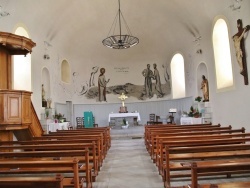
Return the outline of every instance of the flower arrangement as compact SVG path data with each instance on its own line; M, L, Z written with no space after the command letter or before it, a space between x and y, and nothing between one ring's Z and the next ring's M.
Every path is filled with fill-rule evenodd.
M198 109L194 109L192 105L190 108L190 110L188 114L189 117L193 117L197 118L200 117L200 113L199 113Z
M59 114L55 113L54 118L54 119L58 119L59 120L63 118L64 116L64 114L58 113Z
M195 101L201 102L202 98L201 96L197 96L195 99Z

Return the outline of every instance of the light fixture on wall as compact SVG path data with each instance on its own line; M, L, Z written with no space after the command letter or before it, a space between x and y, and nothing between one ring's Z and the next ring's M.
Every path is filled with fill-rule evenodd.
M10 15L8 12L2 10L2 6L0 6L0 17L4 17Z
M49 42L45 41L44 40L45 49L45 53L43 57L45 60L49 60L50 58L50 56L48 52L48 48L52 46Z
M120 0L118 0L119 6L119 8L114 21L112 25L108 34L108 37L103 40L102 42L104 45L104 46L115 49L126 49L136 45L139 43L139 39L136 37L132 36L132 34L124 18L120 8ZM122 30L121 17L125 27L127 30L127 34L122 34ZM119 25L119 34L117 34L115 35L114 33L116 29L117 22L119 22L118 27ZM110 36L110 33L113 29L113 35Z

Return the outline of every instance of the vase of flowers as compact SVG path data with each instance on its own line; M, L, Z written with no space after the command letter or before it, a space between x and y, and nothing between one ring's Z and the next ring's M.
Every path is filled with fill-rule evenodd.
M188 114L189 117L199 118L200 116L199 110L198 109L194 109L192 105L190 108L190 110Z
M54 118L56 120L61 123L65 120L62 118L64 118L64 114L59 113L55 113Z

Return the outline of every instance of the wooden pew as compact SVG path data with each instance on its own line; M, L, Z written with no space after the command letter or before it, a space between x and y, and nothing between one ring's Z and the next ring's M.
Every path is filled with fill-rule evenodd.
M78 129L79 131L72 130L68 130L53 132L48 133L50 134L43 134L42 137L61 136L68 136L72 135L77 136L93 136L95 135L100 136L101 134L101 140L102 138L103 145L105 148L104 152L105 150L106 154L111 145L110 136L110 135L108 136L103 130L99 131L87 130L80 131L82 130Z
M205 144L204 141L194 141L192 140L183 142L182 145L174 145L172 142L172 148L170 144L165 146L165 157L160 159L159 171L163 178L164 183L166 187L170 187L170 182L171 178L186 177L190 174L180 173L170 174L170 171L179 171L188 170L181 166L177 161L181 161L183 162L187 161L202 160L220 159L241 157L242 158L250 158L250 144L236 144L234 147L227 143L231 140L222 139L217 143L215 143L219 140L215 140L207 141L211 144ZM246 139L250 142L250 138L245 138L241 138L236 140L246 142ZM219 144L225 144L227 145L218 145Z
M231 133L229 134L219 134L213 135L215 134L209 135L211 134L197 135L190 135L176 136L160 137L156 137L155 140L156 143L154 144L157 145L153 148L152 146L152 154L151 158L154 160L155 158L155 162L158 162L158 157L160 156L161 148L165 148L160 146L161 144L168 143L168 141L173 141L192 140L212 140L219 139L242 138L248 138L250 137L250 133L237 133L231 134Z
M101 134L92 134L94 135L86 134L78 134L74 135L70 134L65 134L67 135L49 135L38 137L33 137L33 140L68 140L85 139L90 139L88 140L95 139L100 139L101 150L103 155L103 157L105 157L107 152L107 148L105 144L104 146L105 141L104 143L103 135Z
M51 176L51 173L66 173L64 172L70 173L73 175L73 179L72 177L64 177L63 181L63 185L65 186L72 185L76 188L80 188L80 182L78 166L78 160L73 158L70 160L63 160L57 161L51 160L41 161L43 160L32 161L12 160L8 160L0 161L0 174L4 174L6 178L7 174L11 175L20 174L24 174L22 175L28 174L29 176L27 177L32 177L32 175L37 174L39 176L43 174L53 177L53 175ZM8 182L6 181L8 180L3 177L0 177L0 181L3 178L2 180Z
M191 183L190 188L198 188L202 187L198 183L198 178L199 176L203 176L210 173L211 174L216 174L239 173L248 173L248 177L249 176L250 168L250 158L242 160L241 159L223 162L219 161L206 161L192 162L188 164L183 164L184 166L187 165L190 169L191 167ZM246 187L244 188L249 187L250 183L250 181L242 183L242 182L225 183L225 186L231 186L231 188L239 187L241 186ZM212 185L212 187L223 187L224 183L220 183L216 185Z
M243 127L242 129L230 130L220 130L202 131L196 131L186 132L188 131L183 132L165 133L159 133L151 134L151 139L149 143L149 153L151 157L153 160L157 158L156 157L154 154L157 150L157 147L156 147L160 139L164 139L165 137L169 137L173 138L174 135L176 137L181 136L183 139L183 136L196 136L203 135L201 136L212 135L229 135L233 133L245 133L245 129Z
M41 140L23 141L2 141L0 142L0 146L9 145L39 145L56 144L63 144L65 143L70 144L74 144L91 143L95 142L97 146L97 152L96 157L98 161L98 168L99 170L102 165L103 159L101 148L102 150L100 140L99 138L93 139L92 137L91 139L87 138L81 138L83 139L79 139L63 140L64 139L56 140L57 139L53 140L50 139L46 140ZM90 161L93 156L91 156L91 151L90 154Z
M71 133L78 132L90 132L97 131L104 132L104 136L106 137L108 144L108 148L112 147L111 146L111 145L110 129L112 128L109 127L96 127L94 128L86 128L71 130L57 130L57 132L65 132L69 133L73 132Z
M27 177L27 175L25 173L24 176L19 176L13 177L15 176L7 177L0 177L0 187L7 188L48 188L63 188L63 176L60 174L55 175L57 176L51 177L40 176L32 177Z
M235 132L225 131L228 133L222 134L221 135L219 131L218 134L212 134L210 133L215 133L215 131L209 131L205 130L201 132L203 132L200 136L198 135L192 135L192 133L199 132L201 131L198 131L195 130L191 132L185 132L187 133L181 132L181 135L175 136L171 135L165 136L162 137L157 135L153 136L151 143L149 147L150 151L149 152L151 156L155 163L155 161L157 157L157 153L159 153L159 140L175 140L192 139L200 139L198 140L204 139L207 137L215 138L218 137L240 137L243 135L241 134L247 134L244 136L250 135L250 134L246 133L239 133L238 135L237 132L239 131ZM179 133L177 130L176 134ZM240 136L239 134L240 134L242 135ZM233 133L235 134L232 134Z
M108 148L106 149L109 149L111 145L110 132L110 127L100 127L96 128L87 128L72 130L58 130L55 132L51 132L48 134L52 135L65 133L68 134L79 134L77 133L82 134L86 133L88 134L99 133L103 134L104 142L104 144L106 144Z
M186 132L203 131L211 131L226 130L230 130L233 128L230 126L225 127L215 126L202 126L188 127L184 126L182 127L173 128L157 129L153 129L149 131L148 132L146 136L145 134L145 140L146 148L148 149L151 138L151 134L163 133L164 132L169 133Z
M10 159L13 158L17 161L6 162L8 161L7 159L3 160L0 160L0 167L5 167L4 165L2 166L2 164L14 164L13 167L17 166L21 160L17 160L18 158L33 159L30 161L25 160L27 161L25 162L29 162L34 165L37 165L43 162L48 160L48 158L54 158L55 160L50 163L53 164L53 162L59 163L64 161L64 157L68 158L69 157L75 158L80 157L84 157L85 159L84 163L82 163L80 167L77 166L78 171L77 173L85 173L86 183L86 187L92 187L92 182L91 171L92 167L89 163L89 153L88 149L84 149L86 150L67 150L45 151L36 151L14 152L0 152L0 158L6 158ZM72 173L72 171L68 168L64 168L64 166L62 167L55 167L51 169L46 169L46 171L44 172L51 173ZM11 174L18 173L21 171L15 170L9 170L7 171L0 171L0 174L5 174L9 173ZM44 170L43 168L36 168L32 171L28 168L27 172L34 173L38 173ZM33 158L36 158L40 160L34 163L34 162ZM79 177L77 180L79 185ZM77 161L78 163L78 158ZM76 173L75 171L73 172Z
M98 163L99 161L97 157L96 145L94 142L90 143L85 143L65 144L61 144L63 143L57 144L35 144L31 142L30 145L22 145L18 144L12 145L0 145L0 151L15 152L19 152L13 150L26 151L48 151L67 150L85 150L87 147L89 151L89 161L93 163L93 171L92 178L94 182L95 178L98 174L99 169L99 165ZM83 157L78 157L78 160L83 163L85 162L85 156L81 156ZM1 161L1 157L0 159Z
M196 124L184 125L186 126L182 125L176 125L168 124L164 124L162 125L145 125L144 138L147 138L148 134L152 131L155 130L163 130L173 128L183 128L188 129L194 127L221 127L221 125L220 124L216 125L206 124Z

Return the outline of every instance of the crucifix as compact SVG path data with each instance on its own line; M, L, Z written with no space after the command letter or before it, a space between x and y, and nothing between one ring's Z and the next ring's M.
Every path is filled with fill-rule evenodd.
M124 103L125 99L128 98L123 92L118 98L121 98L119 99L123 102L122 103L123 108L125 106Z
M122 107L120 107L120 111L118 112L122 113L126 113L127 111L127 109L124 103L125 99L128 98L123 92L118 98L122 101Z
M245 49L244 38L244 34L249 31L250 27L249 25L243 28L242 20L240 19L237 20L237 25L238 31L233 37L234 45L236 53L236 58L240 68L240 73L244 78L245 85L248 85L248 74L247 67L246 56Z

